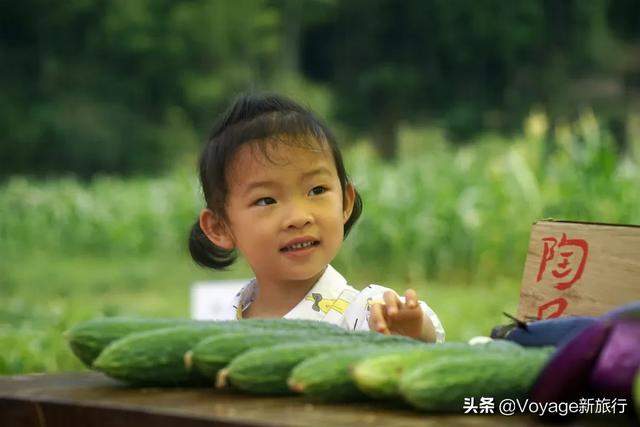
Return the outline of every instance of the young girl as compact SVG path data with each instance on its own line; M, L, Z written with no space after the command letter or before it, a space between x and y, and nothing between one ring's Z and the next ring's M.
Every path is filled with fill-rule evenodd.
M371 284L360 292L349 285L343 276L330 265L362 211L362 200L347 175L334 137L327 127L309 111L292 101L279 96L240 96L215 126L200 157L200 178L206 203L193 227L189 242L191 256L200 265L221 270L235 262L238 250L245 258L256 276L235 297L233 306L217 318L227 319L283 317L326 321L351 330L373 330L386 334L400 334L431 342L444 342L444 329L436 314L410 288L402 298L389 288Z

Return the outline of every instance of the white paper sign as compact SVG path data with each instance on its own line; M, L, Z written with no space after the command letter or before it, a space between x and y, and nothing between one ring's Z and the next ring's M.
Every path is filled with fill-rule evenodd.
M242 287L248 283L251 279L240 279L238 280L229 280L198 282L194 283L191 288L191 318L199 320L220 320L217 316L224 309L229 307L235 295Z

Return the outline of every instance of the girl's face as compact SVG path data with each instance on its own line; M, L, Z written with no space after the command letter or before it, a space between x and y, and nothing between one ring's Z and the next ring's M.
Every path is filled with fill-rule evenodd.
M344 225L351 214L355 196L353 187L349 184L344 196L331 152L327 149L318 151L280 143L267 146L269 160L252 144L246 144L239 149L227 174L227 180L229 188L226 211L229 222L229 237L251 266L258 279L267 277L278 280L307 280L319 274L335 257L343 240Z

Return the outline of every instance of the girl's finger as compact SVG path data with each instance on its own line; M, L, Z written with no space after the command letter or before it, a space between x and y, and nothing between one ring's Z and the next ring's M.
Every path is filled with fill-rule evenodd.
M396 294L392 291L386 291L383 295L386 307L386 311L389 316L394 315L398 313L399 309L402 309L402 304Z
M382 308L382 304L376 303L371 306L370 313L371 311L370 325L373 329L380 333L389 334L388 326L384 316Z
M405 293L405 301L408 308L414 308L418 307L418 299L416 291L412 289L408 289Z

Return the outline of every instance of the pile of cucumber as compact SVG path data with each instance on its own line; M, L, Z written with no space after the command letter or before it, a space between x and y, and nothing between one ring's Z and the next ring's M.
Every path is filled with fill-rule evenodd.
M376 332L354 332L320 321L279 319L248 319L229 321L200 321L180 319L103 318L78 324L65 334L74 353L84 364L109 376L135 386L204 386L209 385L247 393L277 395L302 394L313 400L346 402L376 399L403 401L418 409L429 411L462 411L464 399L472 397L517 398L527 394L552 353L553 348L526 348L511 342L499 340L480 345L460 343L430 344L398 335L383 335Z

